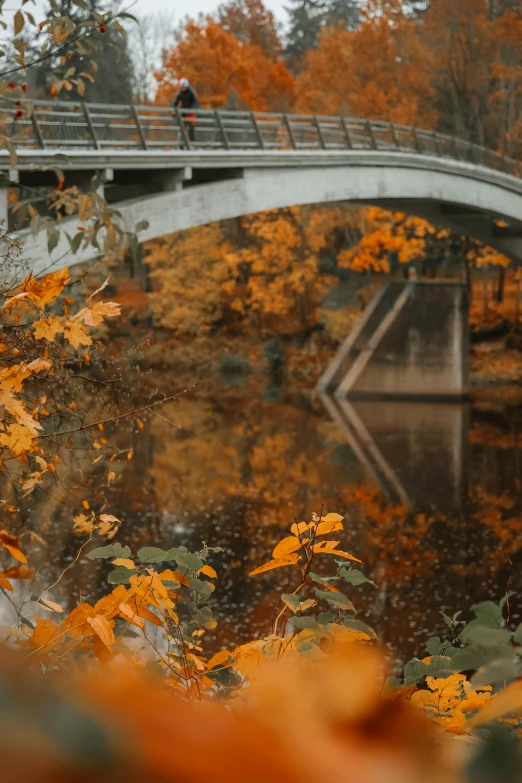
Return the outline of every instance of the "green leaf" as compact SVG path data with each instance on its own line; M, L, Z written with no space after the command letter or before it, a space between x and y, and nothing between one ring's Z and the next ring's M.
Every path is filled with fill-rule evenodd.
M290 619L290 621L295 628L299 630L308 629L320 630L320 627L315 618L307 616L295 617L295 616Z
M366 577L360 570L343 567L340 571L340 575L344 580L353 585L357 586L364 583L368 583L376 587L376 583Z
M206 602L212 593L216 589L212 582L191 577L189 580L189 588L195 592L199 602L202 603Z
M110 572L107 579L110 584L125 584L129 582L131 576L137 574L137 569L129 569L123 566L117 566L114 570Z
M455 668L455 672L460 672L480 669L481 667L494 661L512 661L514 656L514 651L511 646L503 644L499 644L494 647L486 647L470 646L456 650L451 657Z
M118 544L112 544L110 545L96 548L92 550L87 554L87 558L91 559L122 558L129 558L131 551L128 546L122 546Z
M513 641L517 644L522 644L522 622L517 628L514 634Z
M402 685L399 679L395 677L388 677L385 682L382 690L382 694L386 697L392 696L401 691Z
M281 599L293 612L297 612L299 609L301 601L298 595L292 594L282 594Z
M82 239L85 235L81 232L78 232L72 239L67 233L67 237L69 241L72 253L76 254L80 246Z
M146 563L161 562L165 561L169 559L168 555L168 551L160 548L154 547L143 547L138 551L137 556L141 562Z
M512 661L503 659L505 660L495 660L482 667L472 676L471 680L472 686L477 687L487 685L495 685L499 683L508 682L512 681L518 678L519 674L519 666Z
M148 229L150 224L147 220L141 220L136 224L135 229L135 233L137 234L140 232Z
M188 553L180 553L176 554L174 558L179 566L188 570L193 571L197 571L201 569L204 564L202 560L197 556L187 552Z
M474 612L477 619L480 623L482 625L493 628L497 628L501 627L503 622L502 615L502 610L500 606L491 601L487 601L474 605L471 607Z
M317 620L320 625L324 626L334 622L335 616L333 612L327 611L328 612L323 612L318 615Z
M349 617L345 617L343 621L343 626L349 628L355 631L359 631L363 632L367 634L373 639L377 640L377 635L375 631L371 627L364 623L354 618Z
M495 647L499 644L508 643L511 639L511 632L506 629L501 629L486 627L479 625L472 627L475 624L471 623L460 635L461 640L466 642L475 644L481 647Z
M442 643L439 637L431 637L426 644L426 647L430 655L430 656L437 655L441 654L447 645L447 643Z
M309 577L314 581L320 584L327 585L337 581L337 577L323 577L316 574L310 571Z
M47 240L47 244L48 254L52 253L57 246L59 242L60 236L58 229L52 229L48 234Z
M318 588L314 588L315 595L320 599L326 600L338 608L343 610L347 610L352 612L356 612L355 608L350 600L343 594L339 592L332 592L325 590L319 590Z

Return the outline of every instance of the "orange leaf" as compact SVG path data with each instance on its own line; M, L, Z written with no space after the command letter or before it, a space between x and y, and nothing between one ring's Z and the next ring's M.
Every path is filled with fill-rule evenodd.
M311 548L318 554L326 553L334 555L344 559L348 559L359 563L363 563L363 561L355 557L350 554L332 547L321 547L316 551L315 545ZM323 543L328 543L327 541Z
M13 566L7 569L3 574L6 577L13 579L33 579L35 572L31 569L24 565L20 566Z
M8 590L9 591L13 591L13 588L11 584L7 579L3 573L0 573L0 587L1 587Z
M54 611L58 613L63 613L63 607L59 604L55 602L48 599L40 598L37 605L46 610L50 611Z
M11 535L3 529L0 533L0 541L13 557L21 563L27 564L27 559L20 549L18 537Z
M255 569L249 573L249 576L259 574L264 572L282 567L288 565L293 565L298 563L299 557L297 553L294 553L278 559L274 559Z
M326 548L333 549L339 545L340 541L326 540L328 541L324 541L316 543L311 547L314 552L318 552Z
M172 571L171 569L167 569L158 574L161 581L174 581L187 586L190 584L189 579L178 571Z
M274 558L276 559L280 558L297 550L301 547L301 543L297 537L293 536L288 536L280 541L274 549L272 553Z
M133 569L136 567L134 562L131 560L127 558L118 558L114 560L113 559L112 564L116 566L122 566L128 569Z
M88 618L87 621L94 631L95 633L101 640L106 647L109 647L114 644L115 640L112 627L109 621L104 617L100 615Z
M48 652L56 645L52 643L56 635L58 635L59 627L53 620L44 618L36 620L35 628L30 638L30 645L35 648L40 648L45 645L44 649L40 652ZM60 636L60 641L63 639Z
M227 663L229 658L232 654L227 650L222 650L214 655L208 662L206 665L209 671L212 669Z
M217 572L210 566L206 564L197 572L197 575L201 574L201 573L206 575L210 577L211 578L217 578Z
M159 627L163 626L162 620L155 614L147 609L143 607L139 606L138 609L138 615L144 619Z
M302 522L300 523L293 523L290 529L294 536L298 536L302 533L307 531L315 527L315 523L313 522L308 523Z
M121 615L131 623L142 629L145 627L144 624L137 614L137 610L132 608L129 604L124 603L119 605Z

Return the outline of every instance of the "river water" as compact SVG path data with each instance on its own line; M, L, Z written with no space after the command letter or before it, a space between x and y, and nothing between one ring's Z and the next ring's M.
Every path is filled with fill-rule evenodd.
M281 593L292 586L291 572L280 570L249 578L248 571L269 559L271 550L294 520L309 519L312 512L338 512L346 518L342 546L364 561L364 572L377 583L349 590L361 618L373 626L398 665L414 654L424 654L423 640L445 630L440 613L468 612L472 603L489 597L498 601L508 589L521 589L522 535L522 417L520 409L483 396L479 402L464 405L369 402L338 402L309 393L293 394L284 387L253 393L247 382L219 383L210 376L193 393L165 406L139 429L120 427L109 439L121 452L133 448L133 459L116 463L117 480L97 497L123 520L119 540L135 549L146 544L198 548L202 541L225 548L212 562L219 574L214 609L218 622L214 643L227 647L269 632ZM78 536L73 535L69 508L53 505L48 533L49 557L61 567L70 563L78 546ZM80 598L100 594L105 586L104 564L83 560L62 580L61 591L72 606ZM519 621L522 605L515 595L511 603L512 621Z

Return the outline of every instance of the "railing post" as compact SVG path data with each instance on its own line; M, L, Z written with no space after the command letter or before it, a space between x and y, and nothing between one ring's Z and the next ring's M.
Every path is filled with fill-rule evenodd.
M147 141L135 104L132 105L132 110L136 125L140 138L142 146L144 150L148 149Z
M417 128L413 126L411 128L416 148L418 152L422 154L422 148L420 143L420 139L417 132Z
M390 122L389 124L394 144L396 149L399 150L400 147L397 135L396 128L394 124Z
M220 110L215 110L215 114L218 126L222 136L223 142L225 149L230 149L230 143L227 135L226 130Z
M320 145L322 149L326 149L326 141L323 134L318 117L317 115L314 115L314 118L315 124L318 134Z
M176 110L176 115L179 123L180 131L183 141L185 147L189 150L191 149L191 142L188 134L186 130L183 116L179 107L176 107L175 112Z
M39 125L38 120L36 115L36 111L32 102L31 104L31 111L33 126L37 140L41 149L45 149L45 141Z
M286 112L283 116L285 125L289 138L291 146L294 150L297 150L297 144L294 136L293 131L290 120Z
M370 120L368 120L367 123L367 129L371 140L372 146L373 149L378 150L378 147L377 140L374 133L372 124Z
M352 150L353 146L348 126L345 118L341 116L341 123L343 128L347 146L348 149Z
M101 147L96 134L94 126L87 104L84 101L82 104L85 117L86 121L88 127L94 143L95 149L99 150Z
M251 120L258 140L259 148L263 150L265 147L260 128L258 123L254 112L251 112Z
M436 153L440 158L441 154L439 143L438 135L435 131L432 133L432 137L436 151Z

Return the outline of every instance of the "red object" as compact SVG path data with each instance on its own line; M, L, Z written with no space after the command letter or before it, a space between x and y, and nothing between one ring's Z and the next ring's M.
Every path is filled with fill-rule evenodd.
M18 118L22 117L24 113L23 110L20 109L16 111L16 118Z
M23 83L21 87L22 91L25 93L27 90L27 84L25 83Z
M17 86L15 82L10 82L9 81L8 86L13 89Z
M106 33L106 27L104 25L100 25L98 29L99 29L100 33Z

